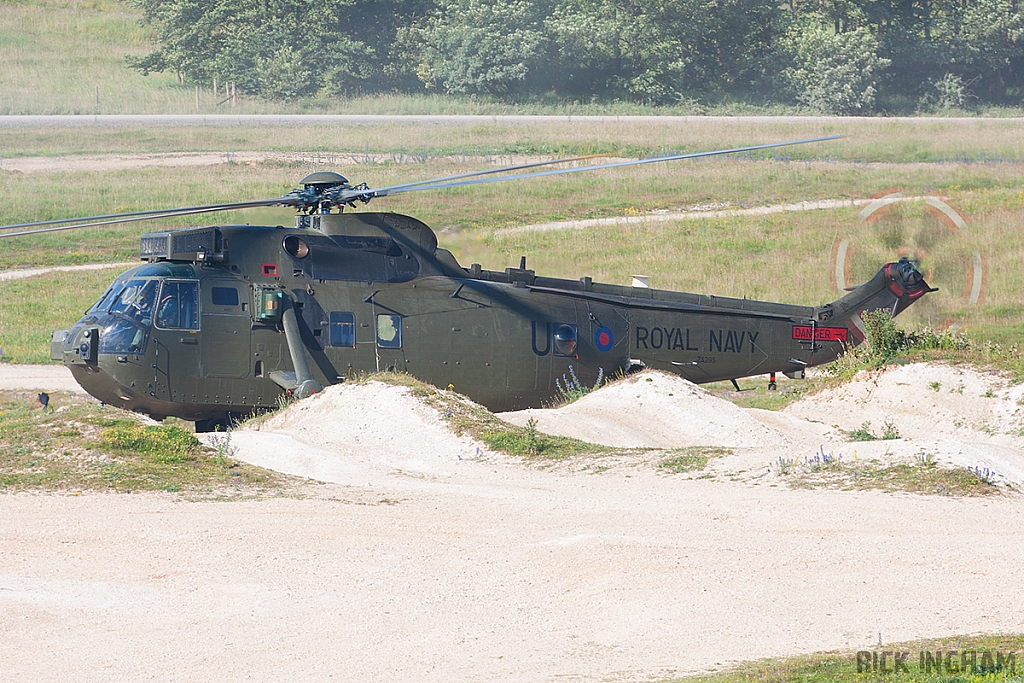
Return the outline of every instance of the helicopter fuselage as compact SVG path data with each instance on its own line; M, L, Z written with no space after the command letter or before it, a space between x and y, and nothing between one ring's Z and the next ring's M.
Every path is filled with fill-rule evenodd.
M300 216L299 227L220 226L143 235L141 253L144 263L118 276L99 302L70 329L55 332L50 355L69 366L77 381L100 401L160 418L173 416L195 421L201 430L231 418L274 408L285 393L306 394L367 372L397 369L439 387L451 387L494 411L538 407L556 397L560 382L576 380L591 386L599 377L646 367L672 372L699 383L777 372L798 376L804 368L834 360L844 347L863 340L860 311L882 308L898 313L929 289L909 263L889 264L868 283L829 305L814 307L755 301L538 276L524 265L501 272L461 267L448 251L438 248L433 231L416 219L388 212Z

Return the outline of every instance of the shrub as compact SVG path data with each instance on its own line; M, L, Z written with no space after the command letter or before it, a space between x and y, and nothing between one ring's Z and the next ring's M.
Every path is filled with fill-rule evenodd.
M964 351L972 348L969 339L961 332L950 329L938 332L926 327L920 330L907 332L897 326L889 312L885 310L863 312L862 317L865 324L871 355L885 360L899 353L914 350L941 350Z
M871 111L874 105L878 73L890 65L890 60L878 56L879 44L877 38L864 28L839 33L820 25L797 24L782 41L783 63L792 64L781 71L781 79L799 102L816 111L828 114L846 114Z

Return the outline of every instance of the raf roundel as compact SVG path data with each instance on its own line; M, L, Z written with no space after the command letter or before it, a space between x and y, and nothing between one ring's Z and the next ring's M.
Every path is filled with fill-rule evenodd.
M599 327L595 333L595 344L598 349L603 352L610 351L614 343L614 339L612 331L606 327Z

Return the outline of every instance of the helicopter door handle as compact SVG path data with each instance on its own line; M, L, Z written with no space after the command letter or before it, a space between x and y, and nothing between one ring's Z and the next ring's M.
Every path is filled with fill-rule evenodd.
M180 337L180 343L184 344L195 345L197 344L197 339L194 337Z

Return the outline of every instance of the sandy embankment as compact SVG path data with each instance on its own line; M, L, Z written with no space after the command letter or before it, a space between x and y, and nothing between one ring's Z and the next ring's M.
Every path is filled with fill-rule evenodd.
M994 377L940 366L908 366L799 403L781 414L737 410L674 378L642 376L586 398L574 410L605 410L616 401L648 406L651 413L617 421L608 435L672 433L664 415L717 420L715 430L734 425L735 455L713 460L710 480L661 474L642 454L597 475L580 463L544 468L490 453L448 433L442 419L400 388L374 384L336 387L267 421L262 431L236 431L231 438L241 458L336 483L309 487L308 497L228 502L186 502L163 495L0 495L0 670L18 679L200 679L446 681L646 680L750 659L836 648L865 648L877 643L969 632L1022 632L1024 509L1017 494L978 499L787 489L767 467L780 456L803 457L823 447L849 449L836 431L891 419L908 439L855 445L857 449L886 448L899 458L938 443L949 458L988 455L1007 465L1021 462L1019 388ZM677 424L678 445L714 445L691 424ZM601 440L599 423L591 422L588 439Z

